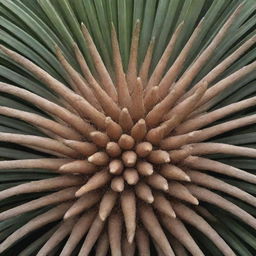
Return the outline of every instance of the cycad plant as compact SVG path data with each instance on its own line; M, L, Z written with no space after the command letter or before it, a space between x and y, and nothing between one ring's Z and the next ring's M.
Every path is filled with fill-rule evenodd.
M256 4L255 0L25 0L0 0L0 92L0 200L0 255L6 256L91 255L122 255L209 256L256 255L256 170L256 112L256 47Z

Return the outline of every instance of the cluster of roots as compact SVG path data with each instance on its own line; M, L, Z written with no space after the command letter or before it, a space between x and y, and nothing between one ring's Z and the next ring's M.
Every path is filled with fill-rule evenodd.
M199 71L212 55L241 9L241 5L229 18L210 43L184 73L180 74L186 59L200 31L203 21L199 23L172 66L166 72L167 64L184 23L178 26L153 72L149 75L152 53L154 49L154 41L150 42L144 62L137 71L137 57L140 32L140 22L136 23L132 38L128 71L124 73L115 29L112 27L112 42L114 69L113 76L105 67L93 41L85 26L81 27L94 64L95 71L90 70L78 46L74 43L74 53L83 75L79 74L69 63L57 45L56 54L70 81L70 88L58 81L32 62L13 51L1 45L1 50L13 60L32 73L60 97L58 103L47 100L31 92L6 83L0 83L0 91L20 98L33 104L48 114L49 118L24 111L1 106L0 114L20 119L33 125L45 133L46 137L9 133L0 133L0 140L18 144L53 155L49 158L0 161L0 169L27 168L39 168L51 170L60 174L56 177L18 185L0 192L0 200L19 194L53 191L47 195L0 213L0 220L4 220L25 212L51 205L56 205L51 209L36 217L14 232L0 245L0 252L4 251L25 235L49 223L63 219L40 250L37 255L49 255L59 242L67 238L60 256L69 255L83 239L79 255L87 256L95 245L96 255L106 255L110 247L112 255L134 255L136 249L141 256L150 255L150 238L160 256L184 255L184 247L194 256L204 255L185 226L187 222L202 232L227 256L236 255L230 247L207 221L215 218L204 207L199 205L200 201L211 203L231 213L256 229L256 221L253 216L213 191L218 190L238 198L256 207L256 198L246 192L211 175L213 172L256 184L256 176L240 169L200 156L214 153L232 154L256 158L256 149L247 148L218 143L204 142L211 138L230 130L256 123L256 114L210 126L212 123L226 116L255 105L256 97L249 98L213 111L208 111L215 102L215 98L233 83L256 69L255 61L214 84L215 79L255 43L255 36L247 41L211 71L191 89L188 89Z

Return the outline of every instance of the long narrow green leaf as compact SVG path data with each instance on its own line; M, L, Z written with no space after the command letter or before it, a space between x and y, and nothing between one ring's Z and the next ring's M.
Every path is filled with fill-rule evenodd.
M155 17L157 2L156 0L149 0L151 1L146 1L144 11L144 16L143 18L141 32L139 50L139 62L141 63L143 60L150 41L152 36L152 31Z
M118 34L120 47L121 55L123 60L124 66L125 71L127 68L129 57L129 33L127 23L127 10L126 1L124 0L120 0L117 2L118 14Z
M140 20L141 23L143 19L144 9L144 0L136 0L135 2L134 0L133 15L133 29L134 27L134 26L137 20Z
M7 30L11 33L13 34L28 46L40 55L41 58L46 60L51 66L53 68L60 74L59 79L63 79L62 76L64 76L65 72L64 71L60 66L56 58L51 52L32 36L25 31L20 28L13 23L3 17L0 16L0 21L1 27L2 27Z
M60 47L69 58L69 60L72 64L75 63L74 59L68 50L63 45L61 41L43 21L34 14L34 13L18 0L14 2L15 1L10 1L0 0L1 5L2 4L21 19L37 36L52 52L55 52L55 44L58 44Z
M167 40L171 30L174 28L176 15L178 9L181 4L183 4L183 2L178 0L170 0L169 3L166 14L165 19L160 32L159 37L154 40L156 40L156 44L153 57L153 67L155 66L157 62L160 58L164 50L167 43Z
M95 44L97 45L98 49L101 54L102 58L106 65L109 70L111 70L111 64L110 52L109 52L105 43L105 41L100 29L98 21L95 17L96 17L96 11L92 1L90 0L85 0L83 1L85 10L87 15L90 26L90 27L94 29L91 31L94 39Z

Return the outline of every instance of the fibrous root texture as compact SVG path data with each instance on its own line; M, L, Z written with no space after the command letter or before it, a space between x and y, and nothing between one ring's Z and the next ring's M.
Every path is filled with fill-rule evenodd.
M93 70L87 66L87 62L77 45L73 45L74 55L81 68L80 74L71 64L60 49L56 45L56 55L70 82L68 87L56 79L37 65L13 50L1 46L2 52L54 91L59 100L58 104L29 91L7 83L0 82L0 92L12 95L37 107L48 114L43 115L1 106L0 114L22 120L42 131L47 136L42 136L0 132L0 141L15 143L46 153L50 157L0 161L0 168L6 171L10 169L44 169L59 174L55 177L18 185L6 189L0 192L0 199L31 193L42 193L41 197L19 205L15 205L0 213L0 221L46 207L51 207L22 225L8 236L0 245L0 252L4 252L16 242L31 233L55 221L59 224L45 234L45 239L37 255L49 255L59 243L63 243L60 256L71 255L78 247L77 256L87 256L92 250L98 255L105 255L109 252L115 256L137 254L143 256L150 255L153 246L158 254L167 256L184 255L186 251L195 256L205 255L187 228L187 224L200 231L226 256L237 255L209 223L214 223L215 217L203 205L208 204L232 214L251 227L256 229L256 220L252 215L221 195L226 194L256 207L256 198L235 185L231 185L218 177L224 177L256 184L256 175L204 156L210 154L231 154L256 158L256 149L208 141L214 137L232 130L256 123L256 114L221 122L221 118L256 105L256 96L214 110L210 110L218 96L236 81L256 70L256 63L252 62L215 83L216 78L254 44L256 40L255 36L247 40L233 53L225 58L198 82L193 84L194 78L212 56L216 47L221 44L225 35L238 15L241 7L238 7L222 26L206 48L202 50L193 63L182 73L185 62L191 52L204 21L200 22L171 66L168 66L168 61L183 29L183 22L177 27L154 70L150 70L152 53L154 49L154 39L150 43L142 65L137 64L140 33L140 21L136 22L132 36L128 69L124 71L116 32L113 25L111 34L114 69L110 72L105 66L91 36L83 23L81 29L94 65Z

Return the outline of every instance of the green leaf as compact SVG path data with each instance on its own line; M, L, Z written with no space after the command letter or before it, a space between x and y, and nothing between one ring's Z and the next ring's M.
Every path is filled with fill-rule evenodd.
M23 150L13 149L14 148L1 147L0 145L0 156L1 158L18 159L33 159L42 158L43 156L42 154L36 153L27 152ZM20 169L20 171L26 171L26 169Z
M96 17L96 11L92 1L90 0L83 0L84 6L89 23L91 28L94 28L91 30L94 41L101 55L103 60L107 66L108 69L110 69L110 60L111 60L109 51L107 49L103 35L102 35L100 27L98 21Z
M45 45L53 52L55 52L55 44L59 45L60 47L63 51L68 57L71 64L76 63L74 59L67 49L63 45L61 41L52 31L47 25L19 0L14 1L10 1L0 0L0 3L4 5L9 10L13 13L28 26Z
M58 225L56 225L47 232L34 241L27 247L21 252L17 255L20 256L26 256L33 255L44 245L57 229L58 227Z
M150 41L151 40L153 27L156 10L157 2L156 0L145 1L144 16L142 22L141 34L140 35L139 55L139 62L140 64L143 60ZM126 0L121 0L124 1Z
M153 57L153 67L156 65L157 61L158 60L159 60L164 50L167 43L167 40L171 31L174 29L175 23L177 16L177 11L181 4L182 5L184 3L178 0L170 0L169 3L169 5L167 9L166 14L160 33L159 38L156 38L156 44Z
M129 58L129 30L127 22L128 17L127 16L127 9L126 0L119 0L117 1L118 15L118 33L120 49L123 62L125 71L127 69Z

